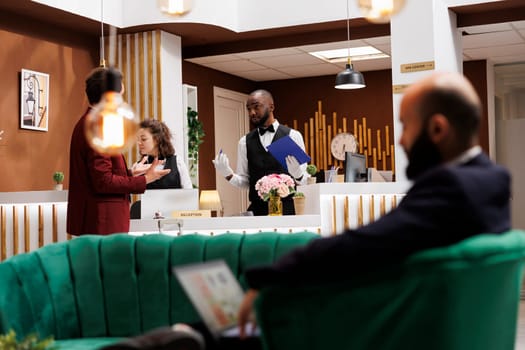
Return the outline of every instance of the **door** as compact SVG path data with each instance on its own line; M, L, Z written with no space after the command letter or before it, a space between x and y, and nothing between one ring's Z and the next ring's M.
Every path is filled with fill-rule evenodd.
M231 168L236 172L237 158L237 147L239 139L249 131L249 122L247 114L246 105L248 95L216 87L214 87L214 115L215 137L215 155L221 150L229 157ZM243 189L242 190L229 184L221 175L216 173L216 187L219 193L224 211L225 216L239 215L242 212L246 211L248 206L248 191Z

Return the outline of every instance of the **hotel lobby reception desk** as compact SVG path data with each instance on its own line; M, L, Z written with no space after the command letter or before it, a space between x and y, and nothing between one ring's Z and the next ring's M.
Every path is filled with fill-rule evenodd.
M201 234L214 235L228 232L251 233L271 231L285 233L308 231L314 232L327 236L342 232L346 228L355 228L375 220L395 207L409 187L408 183L322 183L297 187L299 191L304 192L306 199L304 215L275 217L257 217L249 216L173 219L157 220L153 219L131 220L130 234L163 233L173 235L197 233ZM31 192L14 192L0 193L0 261L17 254L34 250L46 244L72 239L66 232L67 200L67 191L33 191Z

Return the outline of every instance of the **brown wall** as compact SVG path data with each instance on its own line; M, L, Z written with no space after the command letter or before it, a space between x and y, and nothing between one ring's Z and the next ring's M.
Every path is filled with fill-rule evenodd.
M215 170L212 163L215 151L214 147L215 143L214 136L214 101L213 88L214 86L242 93L248 94L256 88L254 82L197 65L189 62L183 61L182 68L182 75L183 83L193 85L197 87L198 95L198 118L202 122L205 133L204 141L200 147L199 152L199 187L204 190L209 189L215 189Z
M0 90L2 94L0 101L0 130L4 130L0 144L0 161L2 165L0 187L0 192L49 190L53 188L52 174L56 171L63 171L65 175L64 187L67 188L69 177L69 146L70 136L74 125L87 106L84 96L83 87L85 77L98 61L98 42L97 38L83 36L68 29L53 28L11 14L1 13L0 18L0 41L1 45L0 62ZM20 129L20 73L23 68L49 74L49 120L47 132Z

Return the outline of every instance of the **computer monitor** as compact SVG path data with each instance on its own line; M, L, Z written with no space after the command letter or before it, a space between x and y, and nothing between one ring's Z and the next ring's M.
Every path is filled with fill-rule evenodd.
M364 155L356 153L350 152L345 152L345 182L367 182L367 175L366 160Z

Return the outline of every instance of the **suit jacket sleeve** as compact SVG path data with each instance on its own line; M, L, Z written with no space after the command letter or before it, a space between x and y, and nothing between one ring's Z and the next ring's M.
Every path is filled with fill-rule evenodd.
M493 205L490 211L491 215L480 215L472 198L474 191L466 190L463 181L457 178L452 171L444 169L419 181L410 189L397 208L373 223L354 230L347 231L334 237L316 239L304 247L294 250L271 266L254 268L246 272L246 278L251 288L259 288L271 285L293 285L345 278L353 273L381 267L401 260L410 254L423 249L451 244L477 233L502 231L509 228L508 201L509 181L508 176L499 176L491 180L495 193L481 194L480 201L487 196ZM487 220L479 217L492 216ZM477 192L482 193L478 187Z
M129 176L127 167L123 155L113 156L112 157L99 154L91 149L88 156L88 168L90 172L90 176L94 190L98 193L120 193L124 194L135 193L143 193L146 188L146 181L144 176Z

